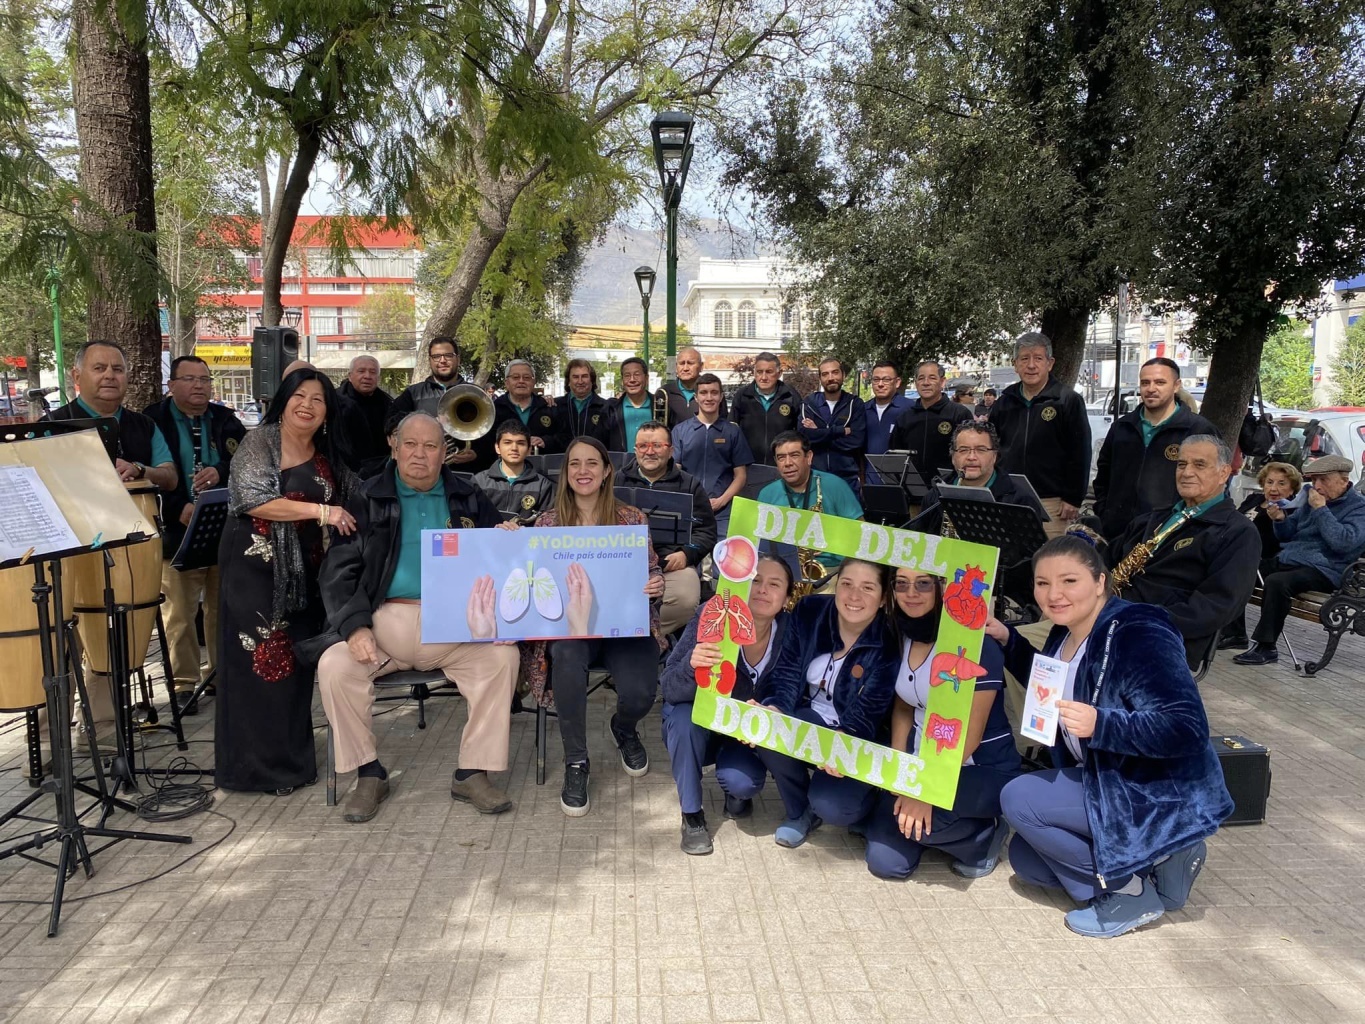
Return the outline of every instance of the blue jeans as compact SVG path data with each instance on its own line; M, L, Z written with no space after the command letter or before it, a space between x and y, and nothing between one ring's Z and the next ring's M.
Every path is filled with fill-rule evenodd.
M754 752L773 776L789 819L800 818L809 808L826 823L842 826L852 825L864 819L873 809L879 791L855 779L837 778L817 769L813 773L808 763L774 751L758 748ZM825 724L813 707L807 706L795 711L792 717L819 725Z
M1001 792L1002 814L1016 832L1009 845L1009 860L1014 871L1024 882L1051 888L1064 888L1077 903L1086 903L1102 893L1096 874L1091 828L1086 813L1081 768L1074 767L1026 773L1008 783ZM1129 876L1107 881L1111 891L1127 884Z
M998 819L961 817L950 810L933 807L930 833L917 840L904 837L894 813L896 794L883 791L867 828L866 863L870 872L878 877L888 879L905 879L915 871L925 848L940 849L955 860L974 865L984 862Z
M692 704L672 704L665 702L662 707L662 736L668 752L682 813L697 813L703 809L702 770L706 764L716 763L716 780L725 794L741 799L751 799L761 791L766 779L766 769L753 750L738 741L695 724L691 718Z

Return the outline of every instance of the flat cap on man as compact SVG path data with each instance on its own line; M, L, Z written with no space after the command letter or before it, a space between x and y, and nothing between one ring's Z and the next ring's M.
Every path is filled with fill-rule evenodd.
M1308 462L1301 471L1304 477L1328 473L1341 473L1349 475L1353 467L1349 459L1340 455L1327 455Z

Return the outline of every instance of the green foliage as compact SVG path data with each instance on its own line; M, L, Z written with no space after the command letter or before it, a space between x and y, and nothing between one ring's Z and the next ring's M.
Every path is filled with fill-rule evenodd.
M1302 321L1293 321L1279 329L1267 339L1261 360L1260 375L1263 399L1284 408L1305 410L1313 407L1313 383L1312 379L1313 351L1312 340L1304 334L1308 325Z
M374 339L382 347L411 348L415 342L416 316L414 297L401 286L393 286L375 290L364 297L359 306L360 320L360 333Z
M1360 320L1347 328L1340 348L1332 361L1331 370L1333 383L1332 392L1334 403L1341 406L1365 407L1365 320Z

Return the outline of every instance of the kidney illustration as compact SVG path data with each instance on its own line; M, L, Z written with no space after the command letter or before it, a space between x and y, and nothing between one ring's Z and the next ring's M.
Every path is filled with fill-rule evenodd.
M535 569L533 563L528 562L525 568L516 568L510 573L499 594L498 609L500 618L509 623L516 622L524 615L533 600L537 613L547 620L557 620L562 616L564 608L562 596L558 585L547 568Z

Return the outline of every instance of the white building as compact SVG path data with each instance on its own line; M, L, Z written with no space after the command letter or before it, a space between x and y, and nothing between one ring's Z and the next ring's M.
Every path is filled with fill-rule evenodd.
M693 344L702 354L705 368L729 382L732 377L729 369L740 360L766 350L778 353L801 336L807 321L795 287L802 278L801 268L789 261L773 258L738 260L700 258L697 277L689 282L678 313L679 322L688 326Z
M1332 282L1324 291L1324 299L1330 302L1330 309L1312 322L1314 400L1319 407L1333 405L1332 366L1344 341L1346 330L1365 315L1365 273L1348 280Z

